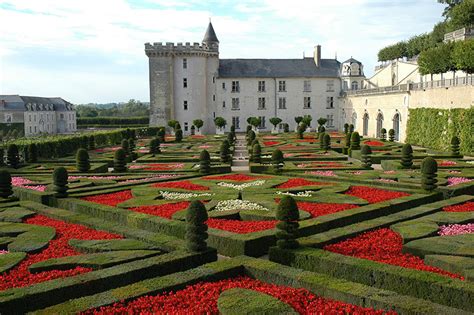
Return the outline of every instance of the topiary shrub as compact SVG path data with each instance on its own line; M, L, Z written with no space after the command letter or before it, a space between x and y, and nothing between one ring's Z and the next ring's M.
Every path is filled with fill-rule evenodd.
M201 174L209 174L211 170L211 161L209 153L207 150L202 150L200 154L200 169L199 169Z
M394 129L390 129L388 133L389 135L389 140L390 142L394 142L395 138L395 131Z
M304 135L304 133L307 127L306 126L304 123L302 123L298 126L297 131L297 133L298 139L303 139Z
M324 138L325 132L320 132L318 136L320 148L323 149L324 147Z
M437 175L438 166L436 160L435 160L431 157L427 157L422 160L421 167L421 171L422 175L421 180L421 185L424 190L429 191L433 191L437 187L436 183L439 181L436 179Z
M247 125L246 130L247 135L248 133L248 132L252 130L252 126L251 125Z
M385 128L382 128L380 134L380 140L382 141L386 141L387 132Z
M0 170L0 197L3 198L7 198L13 194L12 185L12 180L10 172L6 170Z
M344 145L343 150L343 154L348 154L348 153L350 147L351 133L348 132L345 137Z
M255 132L253 130L249 130L247 133L247 145L250 146L253 141L254 139L255 141L256 136Z
M286 123L283 125L284 133L288 133L289 131L289 125L290 124Z
M164 127L161 127L158 132L157 136L158 138L161 143L165 143L165 138L166 132Z
M19 151L17 145L13 144L9 144L7 150L7 162L8 166L15 169L19 167L20 160L19 157Z
M79 172L88 172L90 169L90 164L89 155L86 149L82 148L81 148L77 151L76 158L76 167Z
M277 149L272 152L272 157L271 157L273 169L273 171L276 175L277 174L281 173L283 167L284 161L284 157L282 151L278 149Z
M329 134L327 133L325 133L323 137L323 148L326 152L331 149L331 138Z
M205 222L208 218L208 214L206 209L204 205L198 200L193 200L189 206L186 213L186 232L185 237L187 249L194 252L201 252L207 249L206 239L208 238L208 232L207 234L208 227Z
M124 151L127 157L128 156L130 155L130 150L129 143L128 139L123 139L121 143L121 146Z
M232 130L231 132L227 134L227 140L231 146L232 144L233 146L235 139L235 131L233 132ZM231 126L234 127L235 129L235 126Z
M407 169L411 168L413 164L413 151L412 146L408 143L407 143L403 145L401 153L402 155L400 165L401 163L402 168Z
M38 159L38 149L36 144L34 143L30 143L28 146L27 150L28 152L28 160L27 158L28 163L37 163Z
M350 124L349 127L349 133L353 133L355 129L355 128L353 124Z
M230 130L230 132L235 134L235 125L231 125Z
M220 160L222 163L226 163L230 162L230 145L228 141L229 140L224 140L221 145L220 148Z
M88 144L88 150L94 150L96 149L95 138L92 134L90 137L89 135L88 141L89 139Z
M453 136L451 140L451 155L454 156L459 156L460 154L460 141L458 137L457 136Z
M297 240L297 232L299 225L298 221L299 219L299 213L297 205L295 200L290 196L284 196L281 200L278 206L276 215L276 219L280 221L276 226L278 230L276 234L277 242L277 247L285 249L291 249L298 248L299 244Z
M261 148L260 144L256 143L257 144L254 144L252 151L252 156L251 158L252 162L257 163L261 163Z
M115 150L114 159L114 172L119 173L126 172L127 170L127 157L124 149L122 148L121 148L116 151Z
M180 128L176 130L175 133L175 141L177 142L181 142L183 138L183 132L181 128Z
M346 135L349 131L349 124L347 123L345 123L343 129L344 127L344 132Z
M68 195L67 191L68 189L68 173L65 167L59 167L54 170L53 175L53 191L55 192L55 196L58 198L66 198Z
M360 150L360 137L358 132L353 132L351 135L351 142L349 154L354 150Z
M80 148L82 148L87 149L88 147L89 141L88 136L82 136L80 142Z
M133 160L137 159L138 156L136 152L135 151L136 147L134 138L130 138L128 139L129 147L129 162L133 161Z
M362 167L369 169L369 167L370 169L372 164L371 159L372 150L371 150L370 146L366 145L362 145L361 150L361 157Z
M160 153L160 142L158 138L154 138L150 140L150 142L149 146L150 150L149 153L153 155L151 156L155 156L155 154Z

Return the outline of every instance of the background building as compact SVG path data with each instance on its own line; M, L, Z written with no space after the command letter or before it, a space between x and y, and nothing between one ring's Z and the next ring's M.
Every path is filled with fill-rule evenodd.
M58 97L53 98L37 97L14 95L0 95L0 125L2 130L7 131L13 128L24 131L25 136L34 136L42 133L53 134L58 134L71 133L76 131L76 115L74 107L72 104Z

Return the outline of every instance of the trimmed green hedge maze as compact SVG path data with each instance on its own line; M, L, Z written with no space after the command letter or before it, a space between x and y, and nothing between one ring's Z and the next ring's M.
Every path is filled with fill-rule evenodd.
M411 314L469 314L474 312L474 167L471 157L417 147L402 166L402 143L376 139L360 139L359 146L369 145L371 149L363 162L356 142L351 148L346 141L352 135L335 132L323 134L305 132L301 137L295 133L251 135L248 148L253 155L247 172L232 172L232 162L222 148L231 155L245 141L245 135L234 135L190 136L179 141L154 127L102 132L93 137L65 138L62 149L60 140L38 142L39 156L32 164L20 145L19 164L15 169L6 163L1 169L11 173L12 182L2 183L6 198L0 198L0 314L34 313L43 314L181 313L198 314L284 313ZM423 190L421 163L427 156L435 159L438 168L430 177L430 191ZM68 173L67 194L56 194L52 174L57 167L64 167ZM276 211L288 204L283 197L295 200L291 219ZM120 172L114 172L115 152L122 149L124 154ZM295 246L285 246L279 240L297 237ZM283 161L271 161L275 149L282 151ZM75 160L78 148L86 149L88 158L82 150L80 164ZM54 157L44 153L48 147L54 148ZM329 147L320 145L319 139L325 139ZM193 201L193 210L188 213L188 208ZM208 153L209 159L199 160Z

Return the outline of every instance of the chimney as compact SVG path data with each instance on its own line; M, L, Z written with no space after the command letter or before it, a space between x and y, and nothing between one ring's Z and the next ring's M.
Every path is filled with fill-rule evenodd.
M321 63L321 45L318 45L314 47L314 61L316 66L319 67L320 67Z

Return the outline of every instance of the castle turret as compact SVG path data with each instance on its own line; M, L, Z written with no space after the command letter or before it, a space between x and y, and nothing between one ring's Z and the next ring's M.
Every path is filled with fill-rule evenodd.
M357 60L351 57L351 58L345 61L341 65L341 77L343 85L343 90L355 90L362 89L364 85L365 80L365 76L363 70L363 64Z

